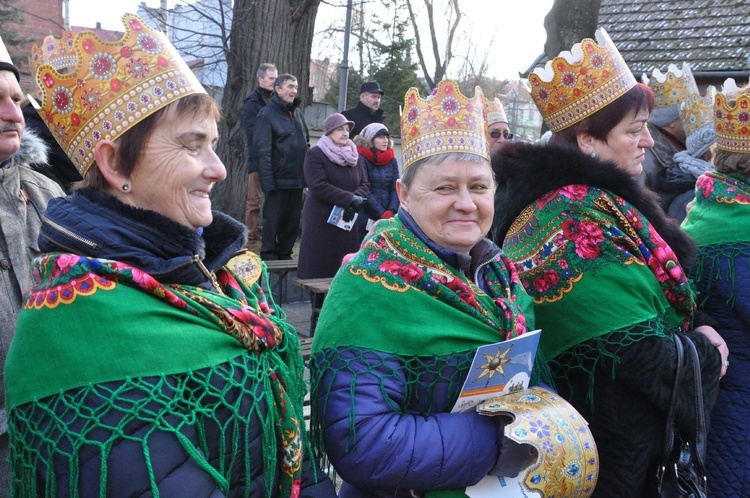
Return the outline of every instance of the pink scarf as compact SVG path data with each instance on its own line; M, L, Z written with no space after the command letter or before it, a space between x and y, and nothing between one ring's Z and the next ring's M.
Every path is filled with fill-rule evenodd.
M359 156L356 147L352 141L353 140L348 140L347 146L339 146L334 143L329 136L325 135L318 140L317 145L332 162L338 165L353 167L357 162Z

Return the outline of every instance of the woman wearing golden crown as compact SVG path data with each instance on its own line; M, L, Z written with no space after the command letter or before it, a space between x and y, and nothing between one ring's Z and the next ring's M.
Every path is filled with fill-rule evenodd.
M489 161L489 149L480 88L472 99L463 95L454 81L443 80L428 98L422 98L415 87L407 91L402 122L405 171L396 186L401 207L393 218L380 220L365 238L360 250L341 267L332 284L316 330L311 363L312 422L316 447L324 451L343 482L339 497L466 496L465 489L489 475L513 475L530 462L527 446L503 438L507 418L486 417L474 412L452 413L477 347L523 335L531 324L530 303L511 264L498 247L485 237L491 228L495 185ZM552 474L562 471L559 461Z
M294 329L271 312L258 283L262 271L258 257L242 251L246 232L239 222L211 209L210 190L227 174L213 147L217 138L218 108L163 34L149 28L139 17L124 15L125 32L119 42L104 42L93 32L66 33L63 41L48 37L41 48L33 47L36 78L43 95L40 114L85 178L72 195L49 205L43 220L40 247L46 254L34 262L41 283L27 293L5 368L13 491L16 496L241 496L264 497L336 496L331 481L310 463L302 406L305 390L302 359Z
M645 149L653 144L645 124L655 101L649 88L636 82L605 30L597 30L597 41L586 39L530 75L533 99L552 131L548 147L512 143L493 164L497 177L495 236L513 262L528 293L533 297L537 326L542 329L540 348L549 362L557 389L588 419L600 454L600 477L594 496L642 497L657 494L656 472L665 440L666 418L676 374L676 349L673 334L680 330L695 342L700 360L706 411L714 404L722 364L729 351L714 329L705 325L695 311L695 295L681 265L691 263L695 244L662 211L654 195L637 182ZM675 421L682 434L695 434L692 367L683 367Z
M708 486L710 496L744 496L750 488L750 456L744 442L750 429L750 409L747 402L750 396L747 380L750 373L750 345L747 325L750 321L750 233L747 229L750 224L750 133L744 124L750 120L750 85L738 89L733 79L725 82L721 93L715 96L714 112L709 117L716 132L716 146L714 160L715 171L709 171L698 178L695 193L695 200L688 206L688 215L682 227L697 241L698 249L694 273L699 293L699 307L719 322L718 330L726 340L731 352L730 357L731 365L721 383L717 402L712 413L707 449Z

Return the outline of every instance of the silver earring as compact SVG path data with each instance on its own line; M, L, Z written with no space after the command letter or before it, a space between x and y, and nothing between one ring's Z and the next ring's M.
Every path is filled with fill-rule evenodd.
M595 158L596 158L596 153L592 151L590 154L590 157Z
M130 187L128 183L122 185L122 190L124 191L128 191Z

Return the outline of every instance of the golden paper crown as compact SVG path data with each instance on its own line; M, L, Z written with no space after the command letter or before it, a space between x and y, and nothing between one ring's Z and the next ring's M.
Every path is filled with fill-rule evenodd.
M714 121L716 132L716 143L718 148L729 152L750 153L750 92L741 93L733 78L729 78L724 83L721 92L716 94L714 102ZM728 103L734 101L733 106Z
M586 421L571 404L555 393L537 385L525 390L493 398L477 406L477 413L488 416L512 415L515 419L505 427L505 436L521 445L529 445L536 449L536 456L519 474L518 484L524 492L524 496L574 496L582 498L591 496L597 483L599 471L599 458L595 441Z
M650 87L655 97L655 109L660 109L673 106L678 106L682 101L687 99L694 95L699 93L697 85L691 70L687 63L683 63L683 67L681 71L675 64L670 64L666 74L661 73L659 69L654 70L650 79L644 74L641 80Z
M711 86L707 88L706 96L704 97L697 93L692 94L687 98L681 102L679 110L680 116L687 137L702 127L709 125L713 125L714 120L713 109L714 101L716 92L715 87Z
M636 85L636 81L613 42L602 27L595 32L597 42L588 38L573 46L570 52L565 51L546 64L544 68L536 68L529 76L532 97L545 122L553 133L560 131L577 123L611 103Z
M457 83L451 80L441 80L428 98L421 98L418 89L410 87L405 96L405 103L402 115L402 150L405 170L417 160L443 153L458 152L472 153L489 160L489 139L483 111L483 94L481 88L476 87L474 98L468 98L462 94Z
M32 50L32 67L35 71L37 84L42 94L42 104L38 111L63 149L83 176L94 161L93 147L102 139L115 140L149 115L185 96L206 91L163 33L152 29L138 16L126 14L121 17L125 30L122 39L113 42L103 41L93 31L65 32L62 39L46 38L40 47L34 46Z
M484 113L487 124L489 126L495 123L501 122L508 123L507 117L502 104L497 97L491 101L485 98L484 101Z

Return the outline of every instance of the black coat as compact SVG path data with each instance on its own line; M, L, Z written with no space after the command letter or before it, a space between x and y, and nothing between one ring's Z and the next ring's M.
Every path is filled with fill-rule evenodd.
M257 172L256 156L253 153L253 137L256 119L259 112L270 102L273 95L272 91L258 87L252 92L244 102L241 111L242 126L246 136L247 166L248 173Z
M568 362L563 358L552 373L558 390L588 421L600 455L599 480L593 497L655 497L656 482L654 477L664 440L666 411L671 399L676 367L676 350L669 334L676 331L665 330L666 337L651 336L634 342L628 331L615 330L600 337L585 341L563 353L574 359ZM569 147L532 145L517 143L506 146L492 163L498 183L494 232L495 240L501 245L506 234L523 210L546 194L567 185L592 185L609 191L625 199L639 210L674 251L683 266L690 264L695 252L694 242L660 208L656 195L611 163L603 163ZM696 343L701 365L705 407L708 413L716 400L721 363L719 353L701 332L687 331L687 335ZM694 433L692 371L690 364L683 371L683 390L678 394L676 424L688 434ZM590 311L571 309L568 316L575 322L577 314ZM591 385L592 376L585 369L596 373L596 382ZM525 285L533 296L533 286ZM703 318L697 315L694 323ZM595 355L590 351L603 351Z
M354 167L342 166L333 163L317 145L307 152L304 168L308 189L302 213L302 234L299 255L299 262L297 274L300 278L320 278L333 277L340 266L344 255L358 251L360 238L357 223L349 232L326 223L334 205L349 207L355 194L365 199L368 195L368 181L360 159Z
M253 146L252 153L256 156L257 164L262 190L266 192L282 189L300 189L305 187L303 168L305 154L309 146L309 133L301 111L299 110L300 100L296 98L292 105L285 104L277 95L273 95L271 102L258 113L253 134Z
M341 114L343 115L349 120L355 123L350 132L350 138L353 138L360 133L361 130L368 125L374 123L384 123L385 118L383 109L379 109L374 112L360 101L355 107L345 110Z

